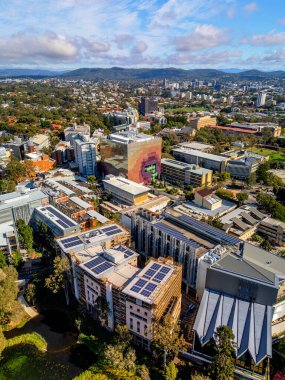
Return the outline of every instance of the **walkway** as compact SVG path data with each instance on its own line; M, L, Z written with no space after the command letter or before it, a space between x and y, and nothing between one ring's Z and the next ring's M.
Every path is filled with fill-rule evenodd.
M21 305L24 309L27 314L32 318L33 318L39 315L39 314L36 310L36 309L30 306L29 305L24 298L23 295L20 295L18 298L18 300Z

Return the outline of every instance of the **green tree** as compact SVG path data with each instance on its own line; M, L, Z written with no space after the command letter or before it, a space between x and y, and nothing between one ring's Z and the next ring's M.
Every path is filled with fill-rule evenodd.
M231 176L230 178L230 173L226 172L222 172L221 171L220 176L221 181L226 181L230 180Z
M5 324L9 322L13 312L15 309L16 300L18 292L18 284L17 286L18 275L16 269L12 266L8 266L0 269L0 295L1 293L0 302L0 325Z
M70 264L67 258L58 256L54 259L53 264L53 271L51 275L45 280L45 287L46 287L52 291L52 293L56 294L62 290L64 290L67 304L69 304L68 283L68 273L70 270Z
M7 266L7 258L5 254L4 255L3 251L0 251L0 268L3 268Z
M21 219L18 219L16 222L16 226L19 237L19 241L22 246L24 247L29 251L33 250L32 249L33 243L33 231L31 227L25 223L25 221Z
M7 342L2 330L1 325L0 328L0 357L1 359L1 355L4 349L6 348Z
M270 242L268 240L264 239L261 244L260 246L264 249L268 251L271 251L272 250L272 246Z
M11 157L10 161L7 165L6 170L9 180L18 183L23 180L26 176L26 174L24 166L16 157L12 156Z
M256 184L257 176L256 178L256 173L250 173L246 181L248 185L251 185L249 186Z
M20 269L19 268L23 262L23 257L19 250L17 250L12 252L12 263L13 265L16 269Z
M207 376L203 376L205 375L195 373L191 378L191 380L209 380L211 379Z
M164 373L163 375L165 380L175 380L177 378L178 370L172 360L171 362L169 362L164 371Z
M29 283L27 287L27 289L25 293L25 296L28 302L33 305L35 304L36 292L36 288L35 284L31 283Z
M215 354L213 358L212 365L212 375L215 380L229 380L234 378L234 363L233 358L235 351L236 346L234 340L234 335L230 327L226 326L219 326L214 334L214 339L216 343L215 348Z
M146 365L145 366L144 364L139 367L138 367L137 371L138 375L143 380L151 380L151 378L149 372L149 371Z
M170 359L178 354L179 350L184 350L186 346L186 343L180 331L179 325L168 315L161 321L156 321L153 326L153 344L156 350L163 353L163 360L164 368L166 367L169 357Z
M239 203L239 205L241 205L247 200L248 200L249 197L247 193L243 192L241 192L237 194L236 197Z

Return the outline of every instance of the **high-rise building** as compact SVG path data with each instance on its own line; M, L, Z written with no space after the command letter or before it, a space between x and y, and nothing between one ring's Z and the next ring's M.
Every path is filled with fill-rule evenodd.
M158 108L158 104L156 100L148 98L142 98L140 103L139 104L139 113L143 115L144 115L155 112Z
M87 137L83 135L77 135L74 139L74 146L75 162L79 165L79 169L80 173L84 176L97 175L96 148L96 141L92 140Z
M200 130L202 128L210 126L215 126L217 125L217 121L216 117L206 116L202 117L200 117L191 119L190 122L190 127L196 129L196 130Z
M265 105L266 99L266 93L264 92L260 92L259 94L258 92L257 102L256 100L256 105L257 107L261 107Z
M112 174L116 176L122 176L132 181L139 183L150 184L152 180L156 179L160 176L161 164L161 150L162 142L161 138L144 134L127 131L125 132L115 133L111 134L106 138L101 139L100 149L102 162L102 169L104 175Z

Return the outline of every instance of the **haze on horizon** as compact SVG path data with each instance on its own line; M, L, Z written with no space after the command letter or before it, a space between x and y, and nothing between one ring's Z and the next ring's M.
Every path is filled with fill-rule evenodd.
M248 69L252 68L264 70L285 70L285 8L283 0L274 0L274 5L267 0L178 0L48 0L44 1L34 0L9 0L0 3L0 67L66 69L85 67L108 67L112 66L129 67L178 67L186 69L191 68L227 68L231 67Z

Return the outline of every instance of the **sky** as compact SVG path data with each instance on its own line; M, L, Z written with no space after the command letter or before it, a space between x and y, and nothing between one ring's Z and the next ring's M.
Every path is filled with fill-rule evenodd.
M271 70L285 69L285 0L277 0L117 0L0 0L0 67L62 69L74 69L84 67L178 67L186 69L201 68L231 68Z

